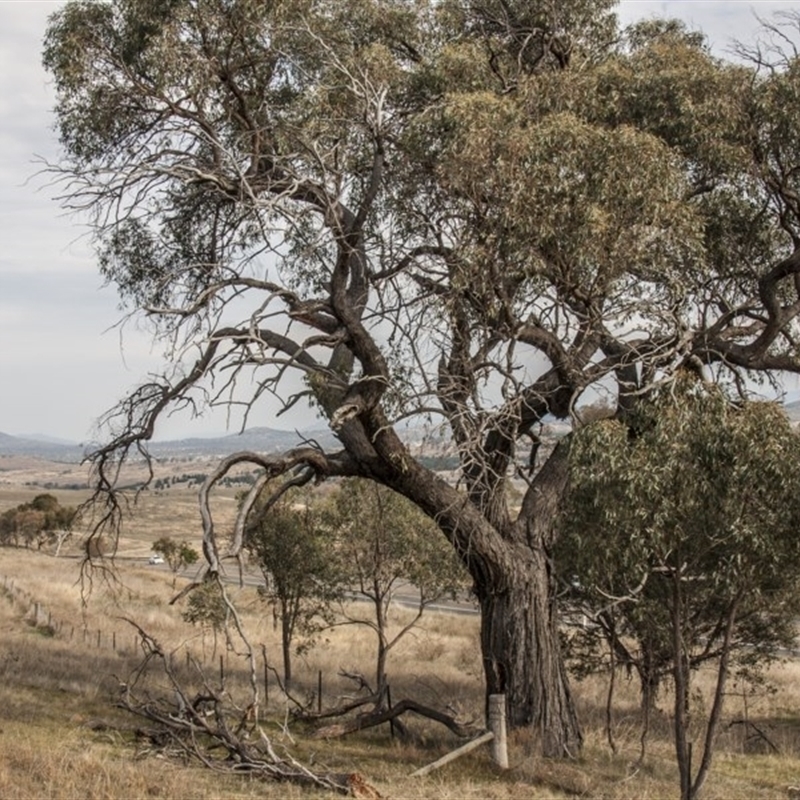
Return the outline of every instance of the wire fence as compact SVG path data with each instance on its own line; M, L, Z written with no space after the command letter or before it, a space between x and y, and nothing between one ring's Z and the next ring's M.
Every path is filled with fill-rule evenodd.
M31 593L15 579L3 574L0 578L0 592L18 612L26 624L41 634L108 656L116 655L122 663L120 667L132 669L143 656L141 633L132 625L119 629L92 625L88 622L76 624L75 619L66 620ZM198 647L196 637L193 642L183 642L172 649L168 659L172 669L193 681L200 679L216 682L230 691L245 690L251 688L251 670L242 654L233 652L224 645L208 647L204 640ZM285 708L287 698L277 672L269 660L267 645L261 642L254 653L263 707L273 700L274 710ZM319 709L323 708L324 674L320 671L306 681L316 696L308 701Z

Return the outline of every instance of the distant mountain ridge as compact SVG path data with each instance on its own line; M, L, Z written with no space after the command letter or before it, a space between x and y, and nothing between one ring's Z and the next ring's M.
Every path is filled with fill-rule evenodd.
M240 433L206 437L189 437L175 440L150 442L147 446L153 457L161 458L223 457L238 451L252 451L260 453L277 453L306 444L316 445L324 449L336 449L338 440L335 434L328 428L317 428L301 431L278 430L265 427L255 427ZM70 443L37 436L14 436L0 432L0 456L22 455L72 463L78 462L95 447L94 443L84 444ZM449 442L438 434L421 427L401 431L402 438L413 450L435 455L444 455L449 449Z
M249 450L268 453L280 452L313 440L323 447L329 447L335 443L335 437L330 430L314 430L301 433L260 427L249 429L239 434L232 434L216 437L192 437L176 440L149 442L148 448L152 455L158 458L177 457L223 456L235 451ZM81 461L87 452L93 450L94 444L69 443L49 437L29 436L14 436L0 432L0 455L22 455L39 457L49 460L75 463Z
M249 428L243 432L211 437L190 437L174 440L150 442L148 448L153 456L161 458L221 457L237 451L252 451L262 453L277 453L308 443L314 443L325 449L336 447L337 438L330 429L319 428L303 431L290 431L273 429L266 427ZM94 445L71 443L57 438L37 435L15 436L0 432L0 456L20 455L36 457L58 462L79 463ZM448 441L422 428L411 428L404 433L403 438L414 450L428 454L452 455ZM800 422L800 399L784 404L784 408L792 423ZM560 431L561 424L549 426Z
M0 432L0 456L7 455L21 455L38 457L49 460L73 463L79 462L83 458L84 450L81 445L64 443L63 441L55 442L51 440L45 440L31 436L25 437L14 436Z
M224 456L236 451L250 451L271 453L283 451L313 440L325 448L332 446L337 439L329 429L320 429L302 432L272 429L267 427L249 428L243 432L214 437L194 437L177 440L153 442L147 446L154 456L189 456L193 455Z

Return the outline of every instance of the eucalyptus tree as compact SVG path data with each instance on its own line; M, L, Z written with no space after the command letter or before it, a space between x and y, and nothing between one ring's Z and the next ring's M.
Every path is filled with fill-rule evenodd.
M333 622L332 608L344 589L343 571L336 550L327 516L317 507L311 505L309 498L288 492L263 511L257 503L252 509L245 528L245 546L266 580L261 595L272 605L275 622L280 622L284 683L287 688L292 684L292 653L297 634L306 635L305 645L310 645L314 636ZM270 488L265 486L261 496L270 497Z
M344 480L332 499L329 519L336 529L335 546L343 584L356 599L367 601L368 611L362 614L360 607L343 608L344 624L362 625L372 630L376 638L375 661L375 687L376 707L385 707L388 700L387 662L391 651L420 621L426 610L433 604L447 597L454 599L466 586L464 570L452 550L442 538L435 535L435 525L412 504L396 493L377 484L355 479ZM392 619L392 607L404 587L414 595L406 604L413 613L399 624Z
M27 503L20 504L15 508L5 511L0 517L0 544L5 545L11 541L18 546L20 536L27 547L34 543L40 550L45 544L56 543L55 555L58 555L65 539L71 535L71 530L77 519L77 510L73 507L61 506L57 498L50 494L40 494Z
M185 541L178 541L168 536L163 536L153 543L152 548L153 552L160 554L166 561L173 575L173 589L175 586L178 572L185 568L194 564L199 560L200 556L197 550Z
M339 450L306 445L273 459L254 453L231 454L201 490L207 560L212 571L220 570L211 489L237 462L265 467L265 478L301 483L337 475L365 477L403 494L436 522L471 574L482 611L481 641L487 693L505 692L512 726L532 726L547 754L577 753L581 737L558 644L550 559L558 501L566 479L567 445L537 460L539 426L547 415L568 419L585 391L602 386L624 411L647 386L685 364L746 387L749 373L799 369L794 335L800 310L797 105L790 102L800 74L792 58L772 71L724 63L674 23L649 22L619 36L611 0L269 0L71 0L51 17L43 58L56 83L64 206L90 215L103 276L118 287L131 313L146 315L166 347L165 371L132 391L109 416L110 439L92 455L107 522L118 516L114 477L121 461L145 448L158 418L177 409L230 403L261 419L272 396L285 408L310 402L338 433ZM450 435L461 464L458 487L425 468L401 439L399 422L432 419ZM520 507L513 509L506 490L515 473L528 483ZM242 520L227 553L236 556L242 544Z
M757 669L795 641L800 598L796 578L800 563L800 437L778 404L761 402L732 406L717 387L707 387L689 375L641 404L627 421L607 420L582 428L575 436L571 452L570 483L557 552L573 580L573 591L589 603L620 665L636 669L641 678L645 705L660 678L669 675L674 681L674 733L683 799L695 798L708 775L731 667L736 664ZM694 774L688 737L692 672L705 663L716 669L715 689L706 719L698 712L705 743Z

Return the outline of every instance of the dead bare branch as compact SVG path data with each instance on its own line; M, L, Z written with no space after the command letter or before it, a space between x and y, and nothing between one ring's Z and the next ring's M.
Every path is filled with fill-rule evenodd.
M259 724L256 709L249 705L243 713L233 715L223 687L213 687L195 664L203 683L202 690L190 696L183 687L170 663L170 659L158 642L133 621L127 620L138 632L143 653L142 661L121 688L118 706L154 724L150 729L140 729L140 736L145 737L153 747L192 758L217 771L257 775L269 780L311 786L354 797L364 796L369 786L358 773L316 773L286 752L279 756L274 746ZM145 674L155 668L165 676L172 691L171 695L146 691L143 686Z

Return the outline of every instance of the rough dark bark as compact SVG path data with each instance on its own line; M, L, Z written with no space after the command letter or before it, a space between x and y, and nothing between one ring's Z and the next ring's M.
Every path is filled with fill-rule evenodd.
M560 650L554 601L545 553L520 548L515 566L509 566L505 578L507 585L502 592L493 591L493 587L486 587L479 595L482 616L481 637L483 660L487 684L487 694L504 693L507 699L509 728L531 727L544 755L558 757L579 755L582 744L582 738Z
M499 515L497 526L492 526L475 505L435 476L410 469L403 473L403 481L395 485L435 518L463 558L471 574L481 610L481 644L487 694L506 694L509 729L531 728L544 756L575 757L581 752L582 738L561 652L555 598L556 584L549 555L555 536L558 511L567 476L569 444L565 441L556 448L528 489L517 522L501 527L505 516Z

